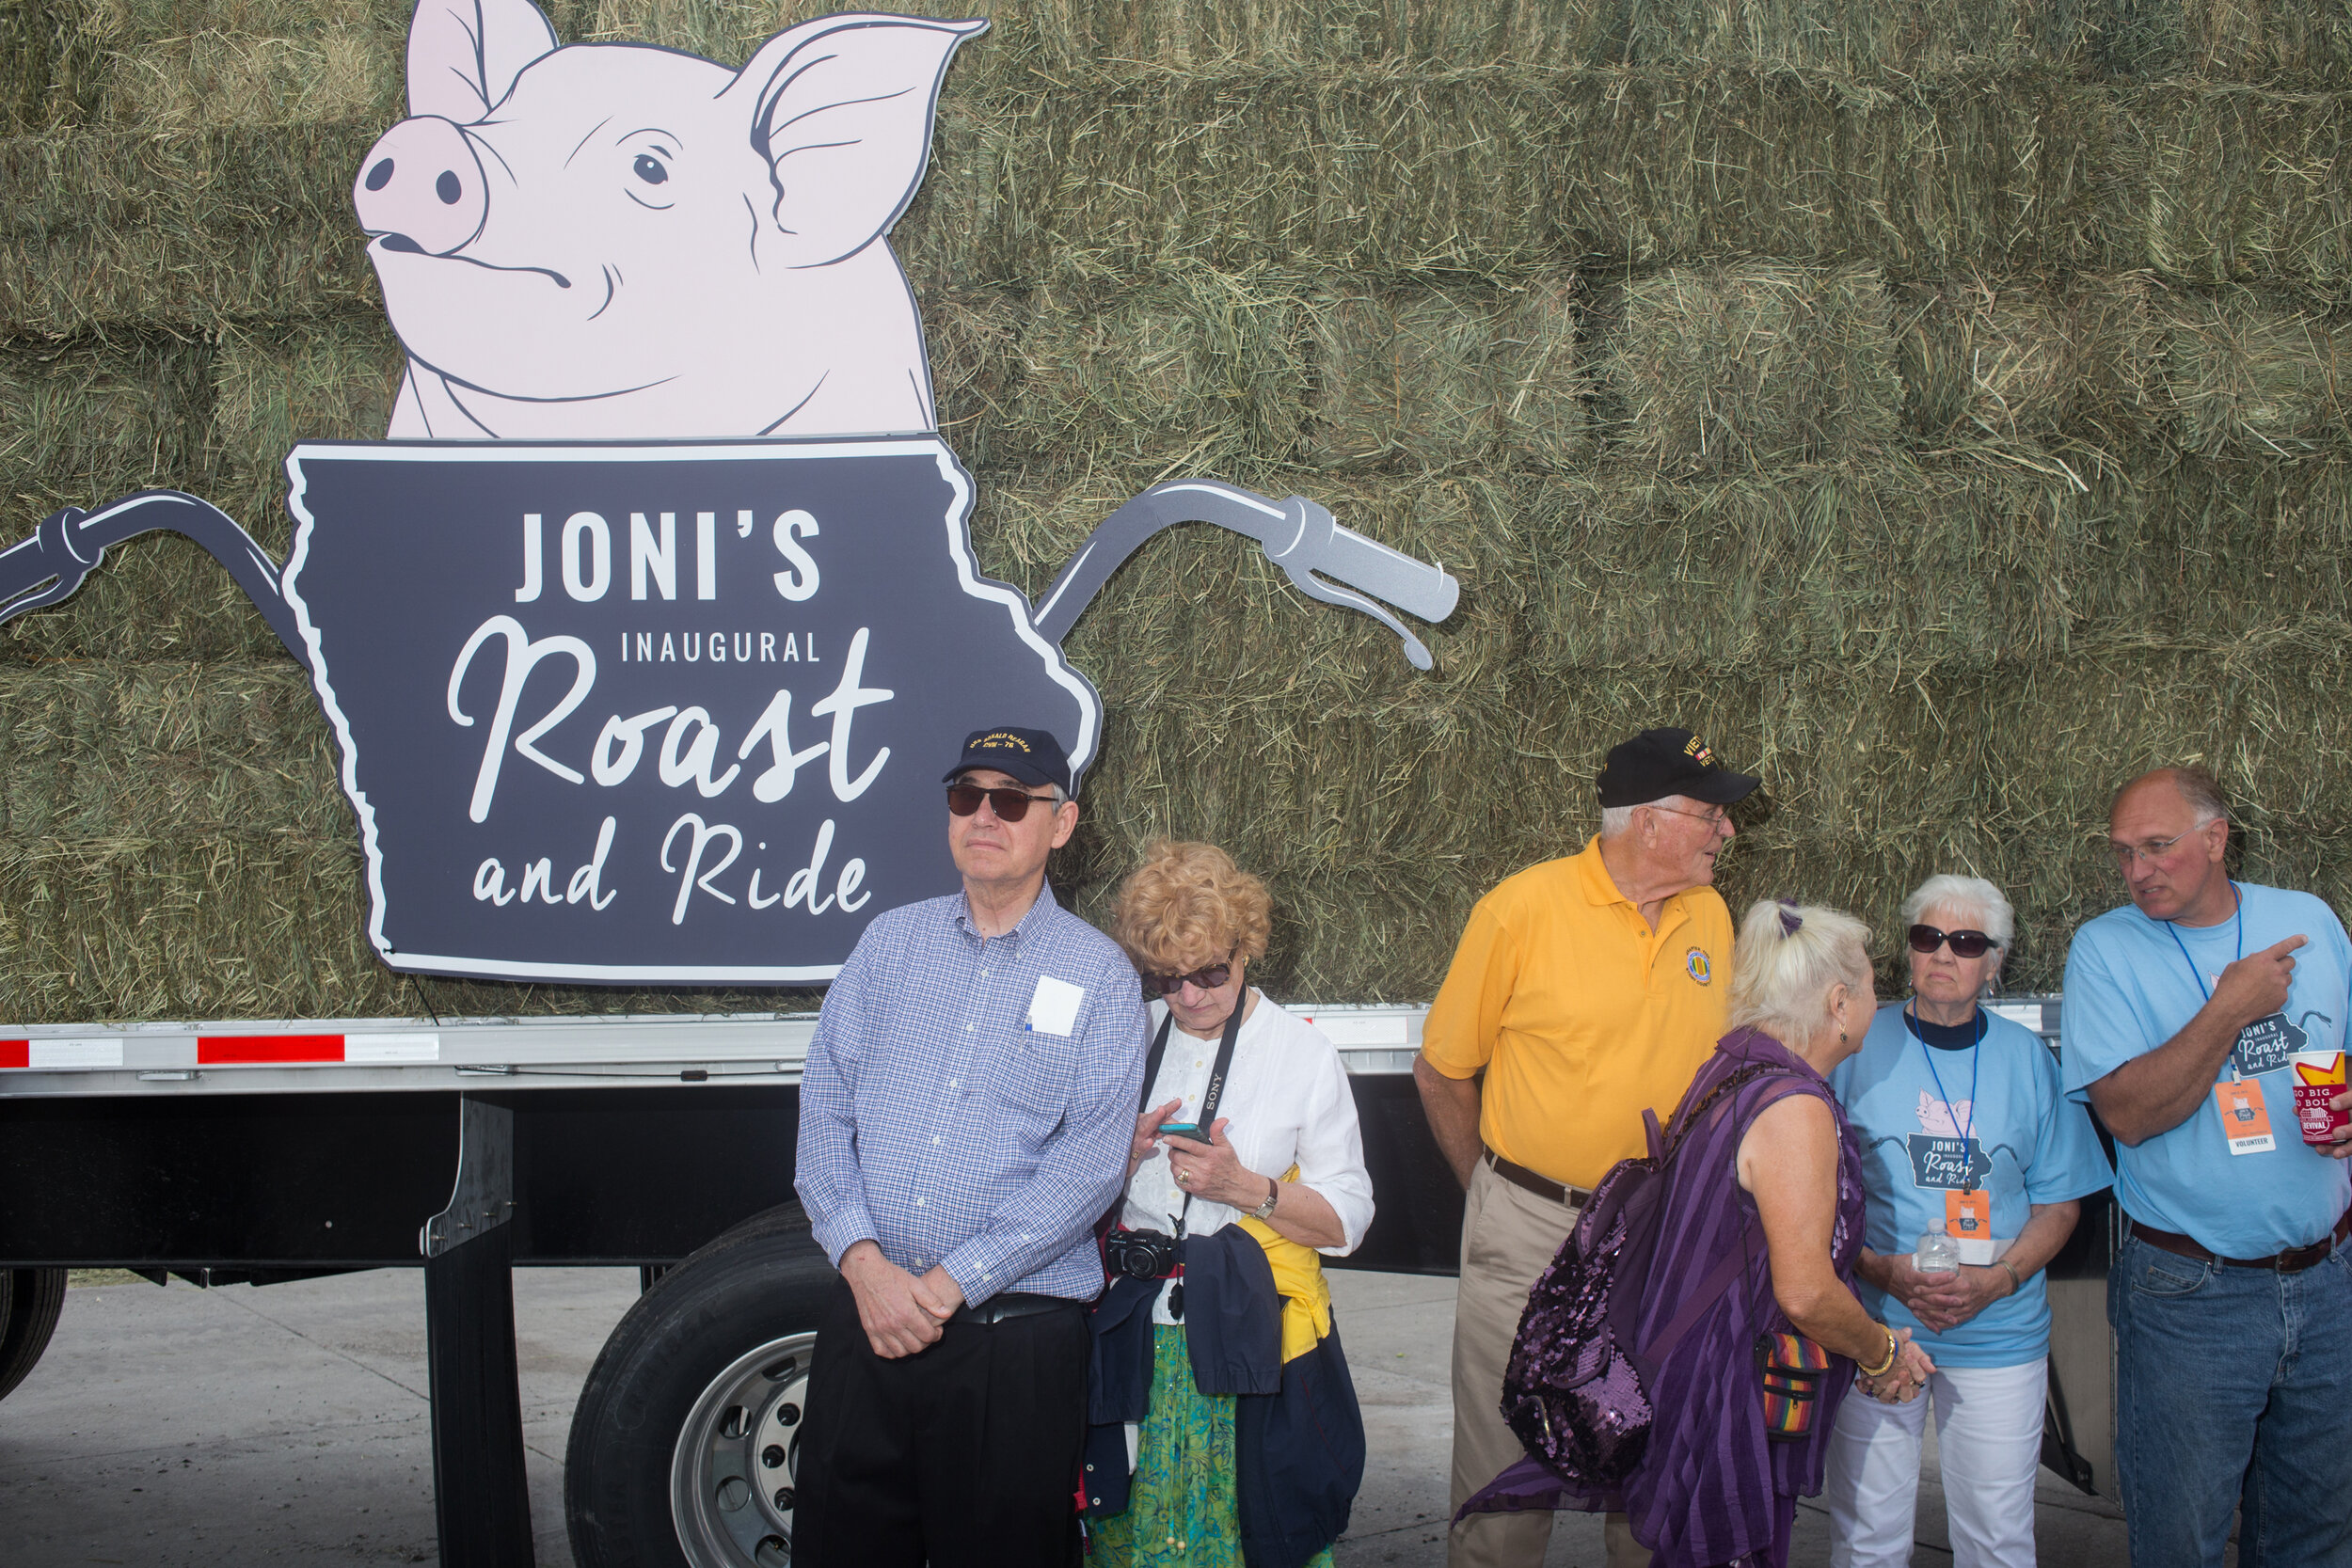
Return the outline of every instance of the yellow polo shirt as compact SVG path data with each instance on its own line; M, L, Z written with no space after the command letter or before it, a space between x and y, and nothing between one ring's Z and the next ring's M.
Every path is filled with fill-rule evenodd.
M1725 903L1710 886L1691 889L1666 899L1654 932L1613 882L1595 839L1579 854L1539 864L1505 879L1476 904L1424 1027L1423 1056L1443 1076L1466 1080L1485 1069L1480 1132L1486 1146L1504 1158L1563 1183L1590 1189L1618 1161L1646 1151L1641 1111L1653 1107L1663 1123L1726 1026L1733 929Z

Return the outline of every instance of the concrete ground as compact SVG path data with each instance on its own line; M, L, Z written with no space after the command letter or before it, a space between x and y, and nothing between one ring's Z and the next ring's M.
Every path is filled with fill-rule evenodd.
M398 1269L263 1288L111 1283L71 1290L56 1338L40 1365L0 1406L0 1561L21 1568L96 1563L214 1568L273 1560L374 1566L436 1560L421 1273ZM1450 1411L1446 1374L1453 1281L1337 1272L1331 1276L1368 1428L1371 1464L1349 1534L1334 1555L1343 1568L1442 1564ZM524 1270L516 1275L517 1327L532 1513L540 1568L570 1568L562 1513L561 1462L573 1402L600 1344L638 1292L634 1270ZM2044 1472L2036 1518L2042 1556L2073 1568L2122 1568L2124 1529L2112 1505L2075 1494ZM1931 1443L1919 1511L1916 1562L1931 1566L1950 1559ZM1562 1514L1546 1564L1601 1564L1599 1520ZM1801 1512L1792 1562L1813 1568L1828 1560L1825 1518L1810 1505Z

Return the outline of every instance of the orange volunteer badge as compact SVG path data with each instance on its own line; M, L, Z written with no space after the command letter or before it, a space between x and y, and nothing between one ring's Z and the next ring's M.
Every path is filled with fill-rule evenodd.
M2274 1151L2276 1144L2259 1079L2233 1080L2217 1083L2213 1092L2230 1151L2234 1156Z

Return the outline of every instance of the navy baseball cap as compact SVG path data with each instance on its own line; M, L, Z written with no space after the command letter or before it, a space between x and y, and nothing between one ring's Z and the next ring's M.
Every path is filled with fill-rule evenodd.
M1074 782L1065 748L1054 735L1044 730L1006 726L975 731L965 738L960 758L945 775L942 782L952 782L966 769L984 768L1000 771L1031 785L1058 785L1066 795L1075 797Z
M1654 727L1611 749L1597 781L1599 805L1608 808L1646 804L1675 794L1708 803L1727 805L1743 799L1759 787L1760 779L1724 768L1709 747L1686 729Z

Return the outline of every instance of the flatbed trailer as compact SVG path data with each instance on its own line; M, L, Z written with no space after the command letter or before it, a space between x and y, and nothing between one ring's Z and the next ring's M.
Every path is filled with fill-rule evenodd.
M531 1560L510 1273L516 1266L636 1266L644 1291L604 1345L579 1400L564 1465L567 1526L581 1567L773 1568L790 1561L793 1457L816 1323L833 1276L791 1190L799 1087L815 1014L578 1018L307 1021L0 1029L0 1395L33 1367L54 1326L68 1268L108 1267L205 1284L267 1283L382 1266L424 1269L439 1560L453 1568ZM1444 1275L1456 1272L1462 1196L1429 1134L1410 1072L1425 1007L1298 1006L1342 1050L1359 1109L1379 1215L1347 1268ZM2043 1460L2079 1487L2111 1493L2112 1354L2103 1307L2113 1210L2103 1195L2051 1268L2053 1372ZM2004 1000L1997 1009L2055 1040L2058 1002Z

